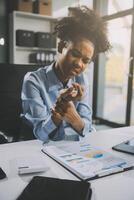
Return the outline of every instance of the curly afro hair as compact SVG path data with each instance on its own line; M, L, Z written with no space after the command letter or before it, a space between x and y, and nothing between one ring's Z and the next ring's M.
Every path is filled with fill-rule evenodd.
M82 7L69 7L68 9L69 13L68 17L65 17L59 20L56 25L55 28L55 33L60 40L65 41L73 41L77 38L75 37L81 37L85 38L89 40L93 43L95 47L95 51L94 55L95 57L98 53L107 51L110 47L110 44L107 37L107 28L106 24L99 15L92 10L85 6L80 6Z

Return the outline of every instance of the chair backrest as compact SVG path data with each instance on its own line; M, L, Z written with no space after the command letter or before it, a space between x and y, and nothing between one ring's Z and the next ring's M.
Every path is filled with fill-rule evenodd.
M20 118L20 114L22 110L21 103L21 92L23 80L24 76L27 72L36 70L41 66L24 65L6 64L2 64L1 62L0 67L0 131L4 132L7 136L11 136L17 139L19 138L20 130L20 126L21 122Z

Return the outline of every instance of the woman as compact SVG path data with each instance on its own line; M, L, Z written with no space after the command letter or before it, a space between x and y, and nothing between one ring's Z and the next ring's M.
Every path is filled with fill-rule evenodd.
M37 138L45 142L49 140L60 140L69 138L76 141L79 137L89 133L92 129L92 112L89 106L88 98L89 96L87 88L88 86L85 80L83 73L86 68L89 67L89 63L94 60L95 57L98 53L107 51L110 45L109 44L106 33L106 25L98 15L92 10L84 6L80 7L69 8L69 16L65 17L58 21L57 25L55 27L55 33L59 39L58 48L58 53L56 61L50 65L33 72L26 74L23 84L22 95L23 115L32 125L34 134Z

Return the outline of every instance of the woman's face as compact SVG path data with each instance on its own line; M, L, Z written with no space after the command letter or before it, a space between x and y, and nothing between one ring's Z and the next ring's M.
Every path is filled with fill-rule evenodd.
M59 56L58 63L59 67L61 72L64 77L65 80L69 80L68 79L78 75L85 70L88 65L91 61L94 53L94 46L89 40L85 39L77 40L73 42L67 42L65 46L63 47L61 55Z

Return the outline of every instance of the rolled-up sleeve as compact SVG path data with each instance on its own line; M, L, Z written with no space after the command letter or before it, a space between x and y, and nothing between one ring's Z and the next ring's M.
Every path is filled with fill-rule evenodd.
M27 74L24 79L22 90L22 100L23 114L30 123L31 121L31 123L33 127L33 131L36 137L44 141L47 141L48 139L49 134L57 128L51 118L50 105L51 107L51 102L52 101L48 102L49 99L47 99L47 104L44 103L41 94L41 89L40 87L42 86L40 82L37 78L37 77L31 74ZM42 91L46 93L46 98L48 98L49 98L47 92L48 91ZM46 89L44 88L43 88L44 90Z
M83 136L92 131L92 109L90 108L91 107L83 103L79 103L77 110L79 114L83 120L84 122L84 127L81 134L83 135Z

